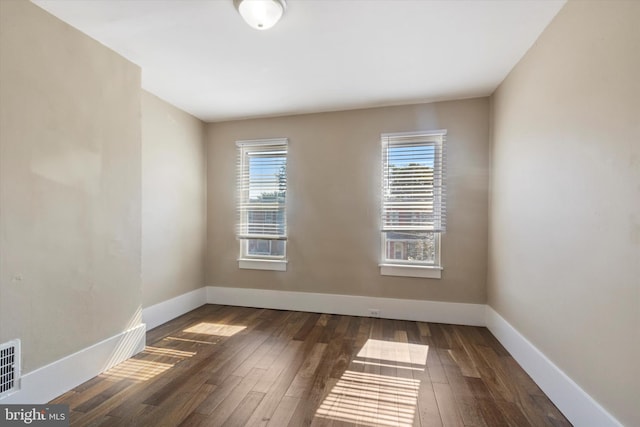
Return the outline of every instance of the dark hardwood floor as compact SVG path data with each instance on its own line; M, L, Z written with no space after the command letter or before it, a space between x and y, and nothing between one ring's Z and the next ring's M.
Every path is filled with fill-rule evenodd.
M354 426L567 426L571 425L486 328L214 305L206 305L147 332L147 348L143 352L57 398L52 403L70 404L72 425L113 426Z

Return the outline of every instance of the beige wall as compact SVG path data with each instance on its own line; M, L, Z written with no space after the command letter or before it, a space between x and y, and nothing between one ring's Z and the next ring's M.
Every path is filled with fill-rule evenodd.
M194 117L174 107L153 95L142 91L142 306L147 307L204 286L204 261L206 230L206 183L204 139L204 124Z
M141 226L140 75L138 67L27 1L0 1L0 342L15 338L22 338L23 369L25 373L114 335L140 323L140 230Z
M640 389L640 146L640 2L575 2L568 3L495 93L494 103L489 278L488 282L489 304L524 335L588 393L627 426L640 425L638 402Z
M218 123L208 125L208 256L206 264L208 285L445 301L484 303L486 271L489 103L487 98L460 101ZM441 280L380 276L379 272L380 132L428 130L447 128L448 206L447 232L443 239L443 264L445 269ZM236 167L236 140L289 137L288 184L288 272L238 270L239 244L235 237L236 212L235 197Z

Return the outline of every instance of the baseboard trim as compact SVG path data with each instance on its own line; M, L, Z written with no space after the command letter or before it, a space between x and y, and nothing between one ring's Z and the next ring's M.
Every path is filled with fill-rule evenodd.
M485 326L485 304L475 304L417 300L398 299L363 296L266 290L212 286L208 286L206 301L211 304L217 304L323 313L360 316L370 316L369 309L379 309L379 317L394 319L481 326Z
M207 292L205 286L146 308L142 309L142 319L146 324L148 329L152 329L175 318L207 303Z
M607 411L491 307L487 305L360 296L206 286L144 309L142 313L144 323L93 345L36 370L22 375L20 390L1 399L0 404L30 404L45 403L131 357L144 349L146 328L151 329L205 304L215 304L361 316L370 316L369 309L378 309L382 318L479 326L486 326L568 419L575 426L623 427L621 423Z
M486 326L497 339L501 343L573 425L578 426L623 427L621 423L617 420L539 350L491 307L487 306Z
M141 324L133 328L118 334L33 371L22 375L20 390L1 399L0 404L43 404L83 383L138 353L145 348L146 324Z

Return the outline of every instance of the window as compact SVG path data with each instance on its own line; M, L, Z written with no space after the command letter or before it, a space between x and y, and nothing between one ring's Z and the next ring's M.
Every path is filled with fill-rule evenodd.
M235 142L238 148L238 212L239 216L237 236L240 241L240 249L239 268L286 271L286 241L287 237L286 220L287 164L288 142L286 138L278 139L246 141Z
M419 277L440 278L441 265L440 260L440 238L445 229L444 143L446 130L428 132L382 134L382 212L381 216L382 232L382 253L381 274Z

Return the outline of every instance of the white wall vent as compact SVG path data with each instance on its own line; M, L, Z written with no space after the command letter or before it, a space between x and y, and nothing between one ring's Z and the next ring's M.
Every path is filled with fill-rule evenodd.
M13 393L19 389L20 367L20 340L16 339L0 344L0 398Z

